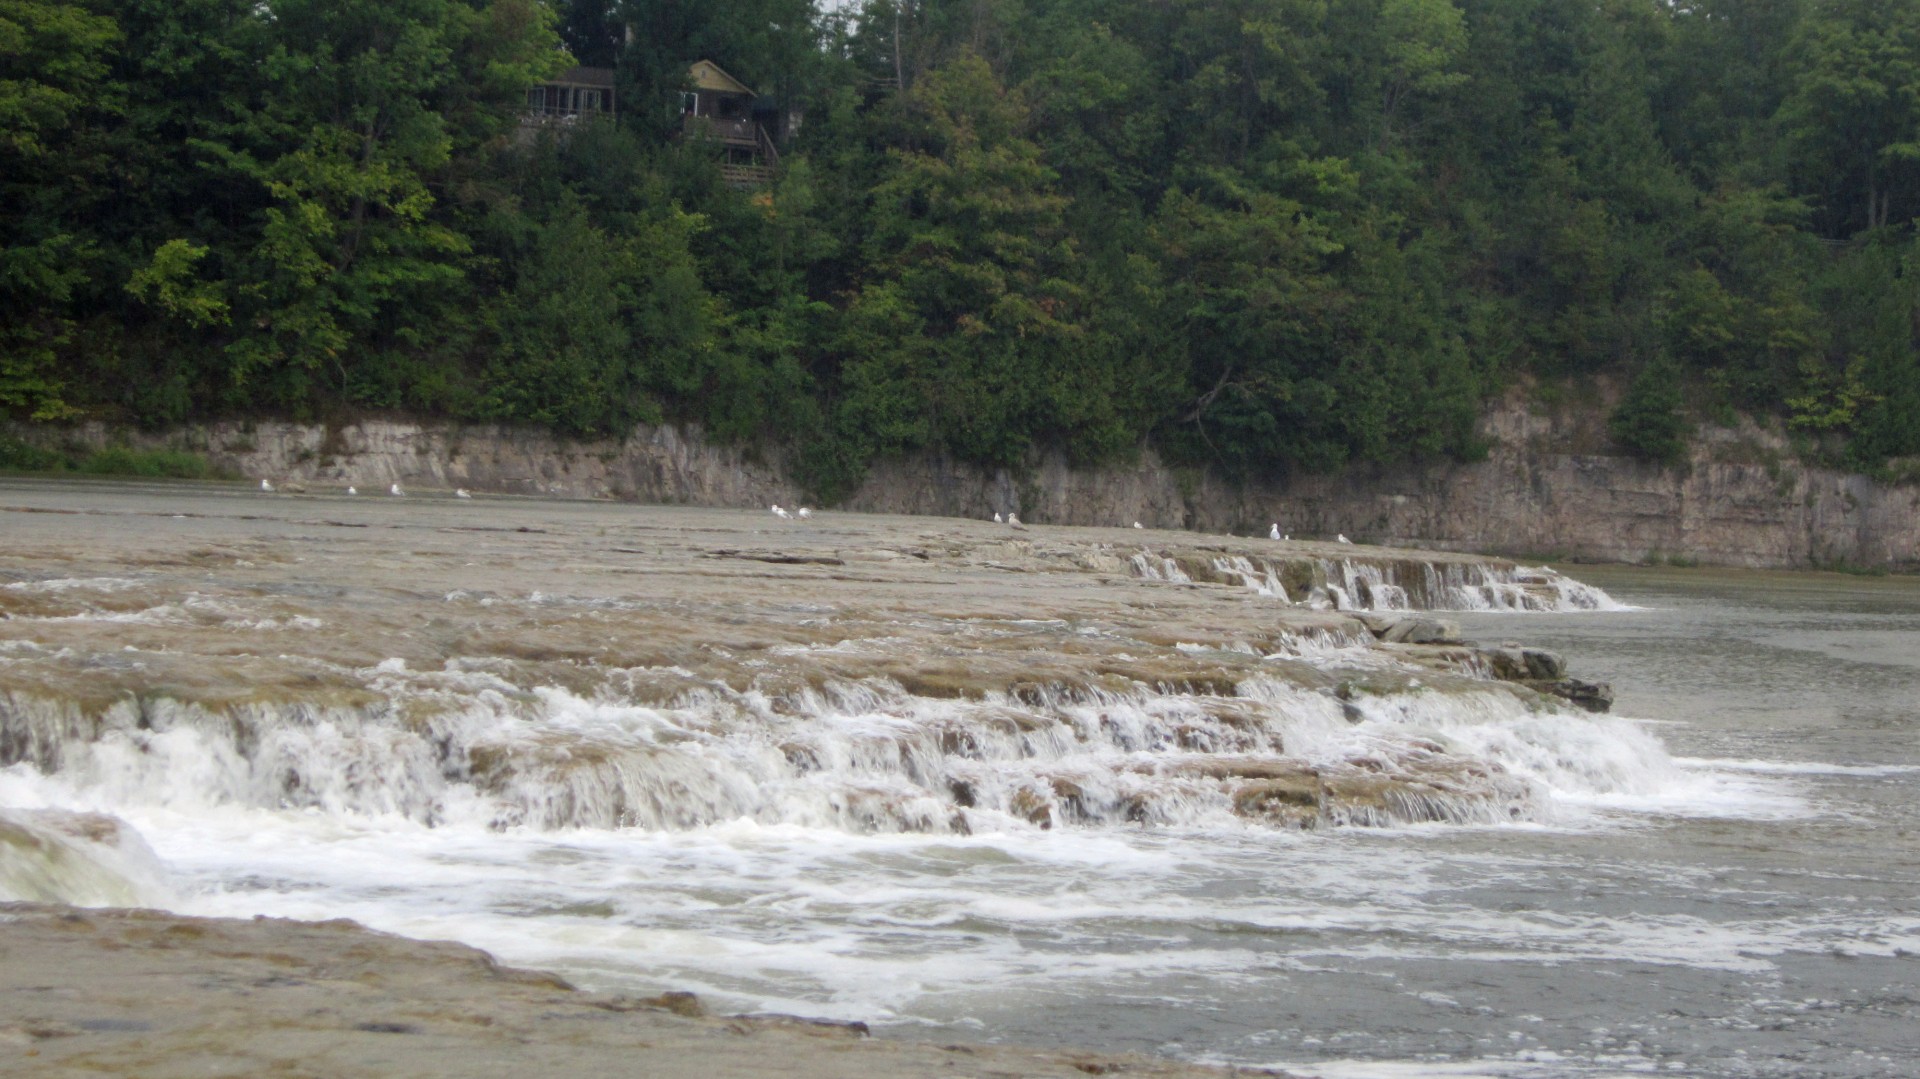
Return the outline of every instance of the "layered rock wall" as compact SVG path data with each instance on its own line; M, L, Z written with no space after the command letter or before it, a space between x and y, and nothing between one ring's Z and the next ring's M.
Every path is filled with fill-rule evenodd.
M862 511L978 517L1015 509L1029 522L1162 527L1260 534L1273 522L1297 538L1345 535L1363 542L1612 561L1683 560L1738 566L1785 568L1835 564L1920 569L1920 483L1889 484L1799 463L1780 434L1753 427L1702 430L1685 467L1667 468L1609 453L1589 427L1511 405L1490 413L1482 425L1491 452L1480 462L1354 468L1335 475L1277 476L1243 484L1162 463L1148 450L1131 464L1077 469L1057 455L1045 456L1024 474L982 469L927 455L877 463L844 508ZM173 446L203 451L217 464L245 476L381 491L392 483L418 488L461 486L502 493L741 507L799 503L802 493L778 459L706 441L697 430L650 426L620 441L566 442L535 430L375 420L338 428L279 423L215 424L154 437L91 427L34 437Z

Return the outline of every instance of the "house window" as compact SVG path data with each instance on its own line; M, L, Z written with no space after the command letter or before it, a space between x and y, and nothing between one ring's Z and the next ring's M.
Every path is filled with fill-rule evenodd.
M528 89L527 94L527 104L530 109L543 110L546 104L546 87L535 86Z
M698 115L698 95L694 92L684 92L682 95L683 115Z

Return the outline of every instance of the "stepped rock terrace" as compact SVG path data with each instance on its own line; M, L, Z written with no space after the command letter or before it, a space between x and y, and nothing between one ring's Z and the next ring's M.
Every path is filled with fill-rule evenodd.
M1536 819L1542 776L1514 770L1493 744L1580 722L1550 695L1565 670L1557 656L1467 646L1446 623L1377 613L1444 606L1525 610L1606 606L1606 596L1548 571L1467 556L1134 530L1000 526L985 522L830 513L799 521L734 511L497 499L288 496L208 486L61 486L14 482L0 489L0 761L155 804L230 804L438 821L479 816L494 828L692 828L740 818L870 831L938 832L1226 821L1284 827Z

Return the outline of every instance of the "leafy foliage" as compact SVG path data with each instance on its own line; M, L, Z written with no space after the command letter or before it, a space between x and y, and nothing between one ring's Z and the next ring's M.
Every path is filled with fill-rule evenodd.
M1486 396L1513 380L1608 377L1627 388L1610 430L1632 452L1677 462L1697 414L1769 413L1872 468L1920 448L1920 8L1903 0L1609 0L1584 6L1519 0L1185 0L1119 5L1091 0L874 0L829 12L807 0L275 0L0 0L0 413L44 422L92 415L153 426L234 413L329 417L375 408L542 425L573 436L616 436L645 421L696 422L720 439L781 445L821 493L846 493L875 455L915 450L1017 469L1045 446L1082 460L1115 460L1150 444L1180 463L1238 475L1481 452L1474 421ZM771 185L731 187L706 141L677 139L686 71L709 58L759 90L756 116L797 128ZM619 119L537 129L519 124L525 89L576 61L616 68Z
M1682 412L1683 400L1678 371L1671 361L1659 359L1648 365L1636 376L1620 404L1610 417L1609 429L1614 438L1631 453L1666 464L1677 464L1685 454L1688 424Z

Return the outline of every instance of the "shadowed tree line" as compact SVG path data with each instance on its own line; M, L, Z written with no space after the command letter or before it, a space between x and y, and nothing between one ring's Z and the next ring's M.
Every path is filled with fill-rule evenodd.
M1825 452L1870 470L1920 449L1920 7L1909 0L1135 0L878 0L833 12L783 0L0 0L0 411L40 422L95 417L152 427L230 415L336 420L373 410L537 424L578 437L618 433L641 421L695 421L721 439L781 445L828 498L849 489L876 456L924 449L983 464L1019 466L1039 446L1098 462L1153 446L1170 459L1239 475L1479 453L1473 419L1488 396L1523 377L1545 386L1625 385L1609 429L1628 450L1673 461L1698 417L1779 416ZM727 187L711 146L679 137L679 91L695 59L713 59L803 122L771 187ZM618 120L523 129L525 88L578 61L617 68Z

